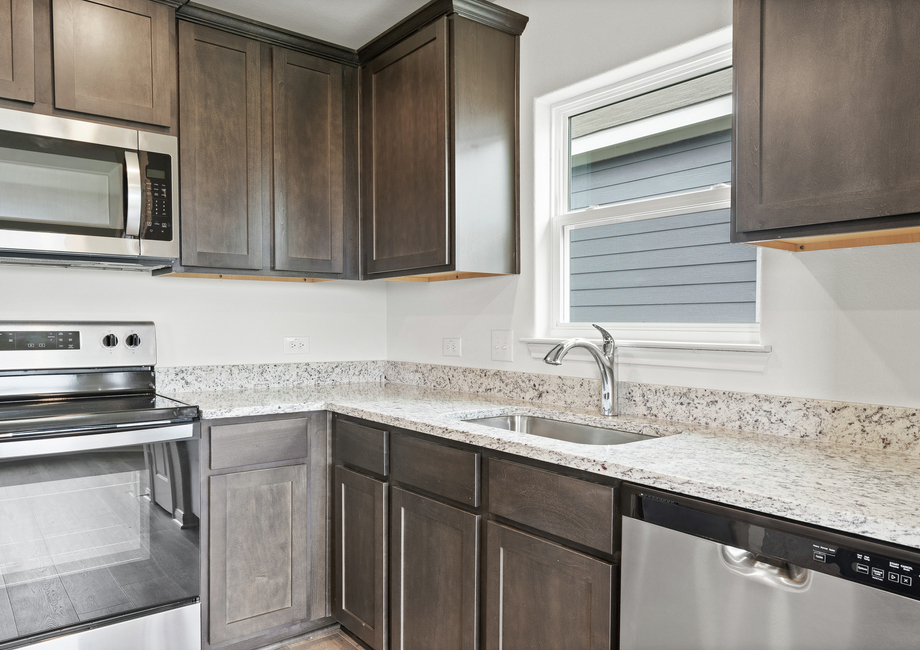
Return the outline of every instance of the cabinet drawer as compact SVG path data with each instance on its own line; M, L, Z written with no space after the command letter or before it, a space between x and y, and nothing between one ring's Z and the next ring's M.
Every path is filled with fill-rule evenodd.
M392 477L395 481L478 508L480 502L480 454L474 452L452 448L427 441L395 434L392 439L393 458L392 463Z
M389 450L388 431L369 427L342 419L336 419L335 426L335 451L336 459L345 464L383 476L387 475L389 471Z
M301 459L308 456L307 420L302 418L276 421L258 422L214 426L210 427L210 466L212 470L264 463Z
M488 505L491 513L533 528L609 554L614 552L614 514L616 501L614 488L555 474L516 463L489 458L489 486Z

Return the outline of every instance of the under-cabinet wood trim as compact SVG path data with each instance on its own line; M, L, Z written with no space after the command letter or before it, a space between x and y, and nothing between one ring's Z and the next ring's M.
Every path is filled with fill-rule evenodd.
M173 272L160 275L163 277L178 277L208 279L239 280L262 281L300 282L313 283L334 281L336 279L292 277L280 276L267 276L234 275L219 273L209 274L199 273Z
M799 237L792 237L784 239L759 242L745 242L753 245L795 252L823 250L920 242L920 226L882 230Z

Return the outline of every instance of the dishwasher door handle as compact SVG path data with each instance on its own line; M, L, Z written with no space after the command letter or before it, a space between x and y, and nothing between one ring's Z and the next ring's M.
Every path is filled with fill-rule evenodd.
M732 572L766 585L789 591L803 591L808 589L810 585L810 573L807 569L781 561L779 566L764 561L755 553L723 544L719 546L720 559L723 565Z

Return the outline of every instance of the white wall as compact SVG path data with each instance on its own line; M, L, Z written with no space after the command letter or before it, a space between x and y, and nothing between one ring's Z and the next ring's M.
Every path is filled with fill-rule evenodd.
M156 322L159 366L209 365L344 360L377 360L386 358L386 289L381 282L366 283L350 282L299 283L156 277L138 273L75 269L49 269L18 267L0 267L0 320L148 320ZM282 338L290 336L309 336L311 353L303 355L282 355Z
M545 226L534 226L534 99L546 94L731 24L731 0L581 0L565 3L548 0L499 0L502 5L531 17L521 41L521 142L522 268L521 276L435 283L389 283L388 288L388 359L594 377L597 371L593 363L570 361L555 369L531 358L524 344L516 343L514 363L491 361L489 341L491 329L514 329L515 338L547 335L543 328L548 273L544 261L549 241ZM765 249L762 259L761 340L774 348L764 373L631 366L622 368L621 377L634 381L905 406L920 406L920 244L795 254ZM464 355L459 359L441 355L442 337L462 337Z

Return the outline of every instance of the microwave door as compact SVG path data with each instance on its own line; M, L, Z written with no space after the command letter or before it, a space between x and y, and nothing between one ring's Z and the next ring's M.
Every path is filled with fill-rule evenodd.
M138 237L142 199L138 152L117 147L0 130L0 248L28 252L46 252L68 254L139 256L140 250Z

